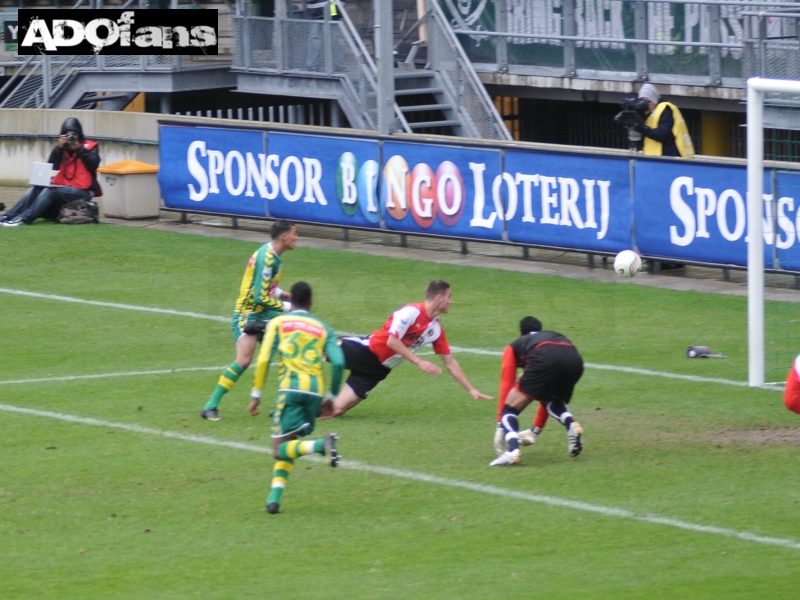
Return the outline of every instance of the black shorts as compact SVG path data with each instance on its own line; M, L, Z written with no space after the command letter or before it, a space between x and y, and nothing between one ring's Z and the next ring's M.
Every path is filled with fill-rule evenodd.
M391 370L380 362L377 356L369 350L368 346L360 342L355 338L341 338L341 346L345 359L345 367L350 373L346 382L360 399L365 399L373 388L388 376Z
M545 344L535 349L530 355L528 363L519 381L519 390L528 397L541 402L549 402L555 400L560 400L566 404L570 402L575 386L583 374L583 360L574 346L569 346L553 344Z

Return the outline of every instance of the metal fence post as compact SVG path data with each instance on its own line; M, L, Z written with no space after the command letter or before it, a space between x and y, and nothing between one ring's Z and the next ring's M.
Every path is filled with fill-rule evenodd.
M324 61L324 67L326 75L331 75L333 71L332 54L333 50L332 43L330 11L326 5L324 12L323 35Z
M759 77L766 77L766 50L767 28L767 17L759 16L757 21L758 27L758 45Z
M251 66L251 61L250 26L251 21L248 15L246 13L241 19L242 27L241 32L242 30L241 40L238 41L242 49L241 53L243 60L243 65L246 70L249 70Z
M718 47L710 47L708 50L708 66L710 83L717 86L721 85L721 49ZM709 5L704 8L708 10L709 24L709 41L713 43L718 43L721 41L720 30L720 9L718 5Z
M373 0L376 19L375 27L377 31L376 40L376 51L378 67L378 104L377 109L378 132L382 135L387 135L391 132L395 117L394 110L395 96L393 42L393 0Z
M576 17L576 5L575 0L563 0L562 5L564 28L564 35L569 36L575 36L577 32ZM569 77L576 77L576 42L573 40L565 40L563 46L563 56L565 73Z
M284 43L283 38L284 38L283 31L285 20L285 8L282 15L276 11L276 18L274 22L274 28L276 55L277 69L280 74L284 71L285 63Z
M50 106L51 78L51 57L48 55L43 55L41 66L42 67L43 87L43 100L44 108L49 108Z
M634 4L635 22L635 38L639 40L647 40L648 36L647 27L647 4L644 2L637 2ZM635 51L635 59L637 79L640 81L646 81L648 74L648 55L647 57L648 48L646 43L636 42Z
M508 38L504 36L496 38L496 59L498 72L506 73L508 70ZM507 31L507 13L506 0L495 0L495 28L498 33L503 33Z

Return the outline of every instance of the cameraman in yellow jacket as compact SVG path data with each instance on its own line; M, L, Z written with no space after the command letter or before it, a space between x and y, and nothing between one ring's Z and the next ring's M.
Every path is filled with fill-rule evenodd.
M654 85L647 83L640 88L638 97L648 101L649 114L645 122L636 125L634 129L644 136L643 154L654 156L669 156L691 158L695 156L694 148L685 122L679 110L674 104L667 102L660 102L660 95Z

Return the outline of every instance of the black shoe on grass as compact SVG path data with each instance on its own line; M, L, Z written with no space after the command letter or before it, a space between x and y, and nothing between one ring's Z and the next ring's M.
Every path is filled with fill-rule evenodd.
M219 421L223 419L219 415L217 408L211 408L202 410L201 415L202 418L211 421Z
M329 433L324 438L324 452L327 457L329 457L331 467L337 467L340 458L336 449L336 441L340 438L334 433Z
M278 503L268 503L266 506L266 511L270 514L276 514L280 512L280 507Z

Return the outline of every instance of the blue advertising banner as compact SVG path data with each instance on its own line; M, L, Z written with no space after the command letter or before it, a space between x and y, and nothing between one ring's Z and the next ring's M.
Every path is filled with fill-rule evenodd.
M268 151L266 162L267 191L265 198L269 200L269 214L274 217L355 227L380 227L380 208L377 190L379 175L378 142L343 138L269 132L267 141Z
M645 255L694 261L747 266L747 215L746 204L747 176L745 167L732 167L682 162L651 161L638 159L635 170L635 195L634 210L637 246L640 252ZM771 267L772 250L765 249L765 257ZM766 222L764 231L771 231L771 224Z
M800 271L800 173L779 171L776 174L776 188L770 214L774 214L776 236L774 240L774 255L780 268L795 271ZM773 244L773 238L768 234L764 236L768 244ZM770 172L766 170L764 175L766 180L770 180Z
M265 133L259 131L161 125L159 151L161 167L157 176L166 208L225 213L229 214L262 217L266 216L266 202L262 193L265 187Z
M628 159L599 158L588 156L516 151L506 151L502 186L504 191L506 212L505 217L509 241L608 252L616 252L633 247L631 220L632 214L630 182L630 163Z
M161 124L160 133L160 169L158 179L166 208L238 216L271 217L346 227L359 227L491 241L507 240L514 243L569 248L581 251L614 253L633 246L645 257L746 267L747 260L747 174L744 165L721 165L695 161L664 161L635 156L634 199L631 204L630 158L511 149L505 151L445 145L293 133ZM763 220L766 266L800 271L800 171L766 171Z
M382 148L384 164L381 203L387 229L401 231L501 241L503 228L503 208L499 195L492 195L493 182L502 181L500 170L500 152L460 147L394 142L384 142Z

